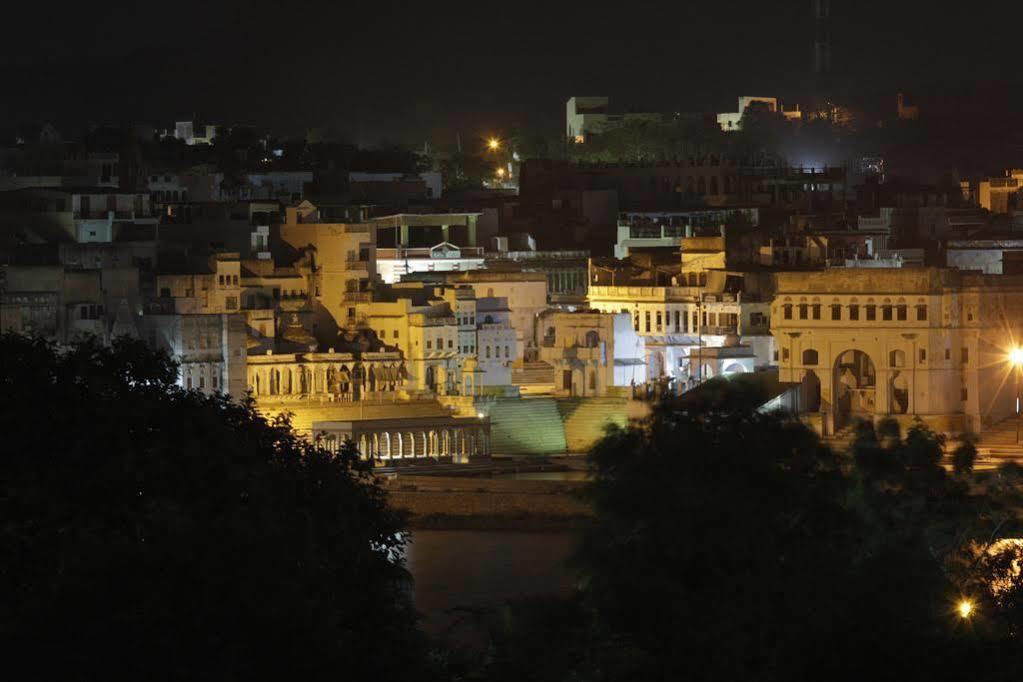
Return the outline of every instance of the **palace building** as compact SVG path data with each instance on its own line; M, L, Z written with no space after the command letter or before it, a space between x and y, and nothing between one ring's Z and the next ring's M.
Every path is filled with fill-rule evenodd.
M772 305L771 328L778 347L777 363L781 381L799 384L799 411L825 436L847 429L857 418L874 419L891 416L907 422L918 416L934 428L946 432L979 432L1014 413L1018 387L1008 353L1023 340L1023 276L993 276L936 267L777 273L777 292Z

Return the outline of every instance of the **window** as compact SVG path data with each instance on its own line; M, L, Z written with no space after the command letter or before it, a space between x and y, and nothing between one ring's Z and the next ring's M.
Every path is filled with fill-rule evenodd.
M961 401L965 402L966 401L968 400L968 390L965 386L961 390Z
M428 339L426 341L426 348L428 349L432 349L432 340Z
M225 280L224 275L219 275L218 282L220 286L224 286L225 282Z
M916 305L916 317L917 321L927 321L927 306L923 304Z
M639 333L640 328L639 313L637 311L632 314L634 331Z
M447 346L449 350L453 348L453 341L452 339L448 339L448 344Z
M860 310L859 305L855 304L851 304L849 307L849 321L858 321L860 317Z
M963 347L961 350L961 364L967 365L969 361L969 351L967 347Z
M789 349L787 348L783 348L782 351L782 360L784 361L788 361L789 357Z
M679 309L674 312L674 331L677 332L681 331L681 315Z
M793 306L791 304L787 304L783 306L783 315L784 319L788 320L792 319Z
M186 380L186 388L190 390L193 388L193 381L191 376L188 376Z
M199 388L204 390L205 386L205 376L201 375L200 374L199 381Z
M232 310L236 310L238 307L238 300L237 296L227 296L226 299L226 305L227 309Z
M799 320L803 320L807 319L808 309L808 304L799 304Z
M399 331L396 329L394 329L392 333L392 337L396 339L399 337Z
M649 310L644 312L645 324L645 331L650 333L651 329L651 315Z
M212 387L217 390L219 383L219 378L217 373L212 374Z
M239 285L239 276L237 275L233 275L232 278L232 283L235 287Z
M661 311L656 311L656 328L658 332L663 331L663 317Z
M922 348L920 349L919 350L919 362L924 363L922 362L926 362L927 356L926 349Z
M906 321L908 318L907 310L907 306L903 304L899 304L896 308L898 321Z
M892 306L888 305L884 305L882 308L882 319L885 321L891 321L893 318L893 311Z
M778 350L774 350L773 353L773 359L776 363L779 359L779 355Z
M489 359L491 356L491 348L489 345L485 347L485 357Z
M831 320L836 321L841 320L841 310L842 306L839 304L831 304Z
M950 360L951 358L951 349L946 347L945 352L945 360Z
M905 352L901 350L892 350L890 354L889 362L891 367L896 368L900 368L905 366Z
M817 351L813 349L807 349L803 351L802 358L803 364L809 366L816 366L819 360Z
M504 348L504 355L505 359L510 358L510 347L506 345Z
M812 316L814 320L821 320L821 304L814 304L812 307Z
M865 305L866 317L866 321L876 321L876 305Z

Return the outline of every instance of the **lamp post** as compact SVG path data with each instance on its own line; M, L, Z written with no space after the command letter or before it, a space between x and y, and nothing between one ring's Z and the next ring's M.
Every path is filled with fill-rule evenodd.
M1023 347L1015 347L1009 353L1009 360L1014 369L1015 379L1015 403L1016 425L1016 444L1020 444L1020 426L1021 404L1021 375L1023 375Z

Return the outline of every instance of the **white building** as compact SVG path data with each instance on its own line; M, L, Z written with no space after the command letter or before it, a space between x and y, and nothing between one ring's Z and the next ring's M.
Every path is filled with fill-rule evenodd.
M174 137L185 142L186 145L192 146L200 144L211 144L217 135L217 130L218 126L214 125L200 123L196 121L175 121Z
M772 113L781 113L788 120L792 121L801 120L802 113L797 105L794 109L785 109L775 97L739 96L738 101L738 110L734 112L718 113L717 121L723 131L727 132L740 130L742 118L748 108L754 104L762 106Z
M609 97L577 97L569 98L566 104L566 137L578 143L584 143L590 136L606 133L632 121L661 122L664 118L658 113L612 113L609 109Z
M378 272L385 283L396 283L405 275L417 272L462 272L484 268L484 250L480 247L459 247L446 241L429 248L378 248L376 254Z

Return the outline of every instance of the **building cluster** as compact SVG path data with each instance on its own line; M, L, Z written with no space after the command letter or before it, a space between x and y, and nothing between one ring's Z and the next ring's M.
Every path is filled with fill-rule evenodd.
M605 396L613 391L613 317L584 313L589 253L584 250L539 250L531 234L499 231L492 202L446 198L438 173L349 172L343 183L315 169L259 171L220 168L211 152L205 163L184 166L147 158L133 141L95 152L56 138L8 149L0 192L0 330L39 335L65 344L91 335L107 343L119 336L133 336L169 353L178 364L182 389L252 396L265 414L292 413L300 431L364 442L364 455L389 459L409 457L465 457L489 452L489 404L527 393L552 396ZM177 125L172 138L199 154L211 147L192 127ZM46 175L31 170L45 151ZM202 128L207 139L220 127Z
M330 448L349 438L368 456L391 460L426 457L464 458L490 452L491 408L501 400L642 400L694 390L709 379L745 374L770 378L778 396L826 435L840 433L858 416L920 416L949 431L982 431L1015 409L1004 358L1023 321L1023 239L1015 237L1022 173L934 187L886 179L883 159L874 159L866 181L851 187L843 168L793 168L777 161L713 154L652 164L585 164L531 159L521 166L521 191L450 192L439 173L274 166L275 146L259 143L226 162L218 143L227 129L187 121L153 139L188 151L169 160L129 135L103 147L64 142L50 126L0 153L0 330L42 335L64 344L89 334L104 341L128 334L166 351L177 361L182 389L252 396L266 414L292 413L298 429L328 439ZM572 98L567 131L573 137L604 133L622 120L606 113L606 99ZM772 98L741 98L739 112L760 105L795 119Z

